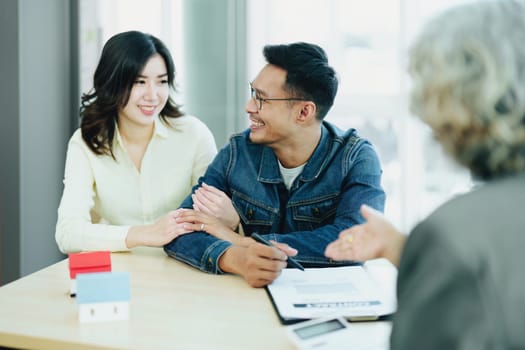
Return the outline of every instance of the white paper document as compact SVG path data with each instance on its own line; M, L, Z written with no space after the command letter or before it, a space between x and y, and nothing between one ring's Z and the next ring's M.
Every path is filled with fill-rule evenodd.
M343 316L347 318L375 318L380 316L392 314L395 310L396 306L395 296L381 284L377 282L371 274L361 266L346 266L344 267L316 268L309 268L302 271L295 269L284 269L282 273L268 288L276 308L281 317L306 319L322 317L330 317Z

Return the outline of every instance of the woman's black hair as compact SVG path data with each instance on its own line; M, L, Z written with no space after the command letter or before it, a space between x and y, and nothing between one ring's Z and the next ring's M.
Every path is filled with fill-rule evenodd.
M174 90L175 67L170 52L163 42L152 35L136 31L129 31L114 35L105 44L97 67L94 75L93 88L90 92L82 95L80 112L82 137L90 149L97 155L110 155L115 158L112 148L112 144L115 133L115 124L117 120L118 111L126 105L129 99L131 90L136 79L152 56L158 53L163 59L167 69L169 87ZM166 104L160 113L160 119L168 125L168 118L176 118L183 115L178 106L170 96Z

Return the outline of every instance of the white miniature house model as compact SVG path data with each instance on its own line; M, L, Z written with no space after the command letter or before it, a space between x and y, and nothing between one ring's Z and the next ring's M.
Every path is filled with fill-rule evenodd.
M130 277L129 272L103 272L101 273L95 273L81 274L77 275L77 302L79 306L79 322L92 322L118 320L125 320L129 319L130 283Z

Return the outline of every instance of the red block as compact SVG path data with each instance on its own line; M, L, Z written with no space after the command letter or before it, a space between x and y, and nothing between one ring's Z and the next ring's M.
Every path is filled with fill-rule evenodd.
M69 270L71 279L75 279L77 274L82 273L105 272L111 272L111 260L109 251L99 251L95 252L91 252L73 253L68 254L69 260Z

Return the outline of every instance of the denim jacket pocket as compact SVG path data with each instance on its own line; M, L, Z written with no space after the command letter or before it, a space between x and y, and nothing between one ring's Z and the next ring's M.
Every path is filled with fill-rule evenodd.
M240 192L234 192L232 195L232 201L242 221L244 230L247 234L251 234L253 232L257 232L263 234L270 233L272 229L272 224L279 221L278 218L279 213L278 209L264 204Z
M291 203L293 219L299 230L314 230L322 226L332 223L335 219L339 198L339 194L332 194L292 203Z

